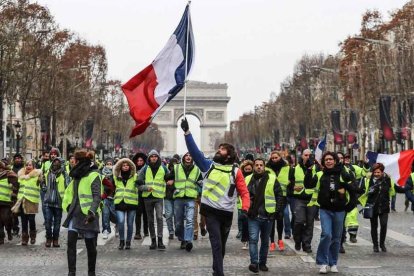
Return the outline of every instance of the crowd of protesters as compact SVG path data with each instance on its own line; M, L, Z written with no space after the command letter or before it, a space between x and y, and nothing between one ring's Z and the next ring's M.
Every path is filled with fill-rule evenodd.
M359 210L363 210L363 217L370 220L373 252L388 251L385 244L387 230L388 214L395 209L395 193L405 193L407 201L414 202L413 184L414 172L403 187L399 186L386 174L384 164L376 163L371 166L367 163L352 164L349 155L338 152L325 152L320 160L315 160L311 150L303 150L298 161L278 151L271 152L268 159L248 154L240 162L233 145L222 143L212 159L205 158L193 140L187 121L183 120L181 125L189 152L181 156L177 155L167 161L154 149L147 154L140 152L128 158L108 158L100 162L92 151L79 149L66 160L62 159L58 148L53 148L42 155L40 161L24 160L20 154L16 154L11 162L6 159L0 160L0 245L14 238L20 238L22 247L36 244L37 231L35 217L40 208L43 214L46 235L45 248L60 247L59 238L61 226L68 228L67 255L69 275L76 275L76 248L78 239L84 239L88 258L88 275L95 275L97 252L97 237L100 232L103 239L108 239L113 230L119 240L118 250L130 250L133 240L139 240L149 236L151 241L149 250L166 250L163 240L163 226L165 218L168 230L168 239L178 239L181 249L191 252L194 248L193 241L208 233L213 257L213 275L223 275L223 260L233 219L233 212L237 211L238 232L236 236L242 243L242 249L249 250L250 264L248 268L251 272L268 271L267 262L268 251L285 250L284 240L293 239L295 250L312 253L313 230L315 221L320 221L321 233L319 244L316 250L316 262L320 267L320 273L338 272L339 253L346 253L343 246L347 232L351 243L357 243ZM378 240L378 223L381 228Z

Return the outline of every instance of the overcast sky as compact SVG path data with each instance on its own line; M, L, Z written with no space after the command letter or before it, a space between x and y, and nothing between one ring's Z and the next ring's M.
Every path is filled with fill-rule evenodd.
M294 64L304 53L317 53L334 54L338 52L338 44L348 36L359 33L362 14L368 9L377 9L388 17L388 12L402 7L409 0L192 0L191 10L196 49L195 61L190 79L200 81L228 83L228 93L231 98L228 111L229 121L237 119L243 113L268 100L272 91L278 92L281 81L292 73ZM187 1L177 0L38 0L39 4L46 5L62 28L67 28L77 33L92 44L101 44L106 48L109 67L109 78L119 79L124 83L149 64L163 47L179 22Z

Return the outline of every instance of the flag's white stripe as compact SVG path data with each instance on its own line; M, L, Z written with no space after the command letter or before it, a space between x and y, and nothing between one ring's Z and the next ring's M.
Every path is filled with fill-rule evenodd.
M160 106L169 97L168 92L177 84L175 78L175 71L184 60L183 50L181 48L177 43L176 35L173 34L170 38L167 43L163 49L155 59L152 64L156 75L158 84L155 90L154 94L155 99Z
M382 163L385 167L385 171L394 181L398 181L399 177L400 179L400 174L398 161L400 157L400 156L399 152L395 154L390 155L384 154L378 154L376 162L378 163Z

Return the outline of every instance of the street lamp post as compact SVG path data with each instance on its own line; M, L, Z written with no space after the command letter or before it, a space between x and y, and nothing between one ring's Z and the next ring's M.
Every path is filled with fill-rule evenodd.
M78 148L78 144L79 138L77 135L75 138L75 142L76 150Z
M20 151L20 147L21 131L21 125L19 121L18 120L14 126L16 130L16 153L17 155Z

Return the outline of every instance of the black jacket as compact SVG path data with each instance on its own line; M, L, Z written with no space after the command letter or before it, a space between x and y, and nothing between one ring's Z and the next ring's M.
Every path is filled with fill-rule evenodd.
M346 192L347 191L352 193L353 189L349 183L351 181L351 177L344 169L341 165L337 165L332 169L324 169L322 175L320 179L320 185L317 200L319 204L321 209L325 209L330 211L337 212L345 211L347 203ZM304 182L305 188L312 189L317 186L318 179L317 175L312 177L312 172L309 168L306 174ZM338 191L342 189L346 190L343 194Z

